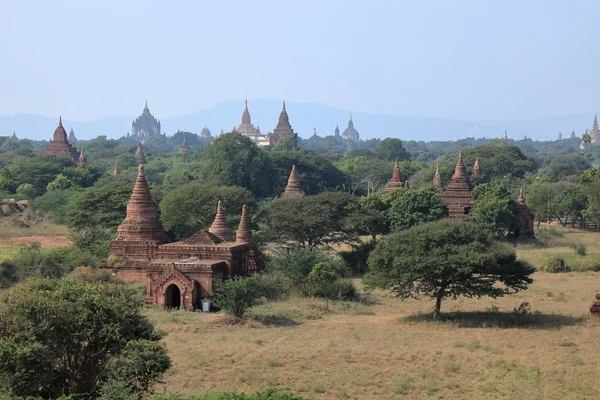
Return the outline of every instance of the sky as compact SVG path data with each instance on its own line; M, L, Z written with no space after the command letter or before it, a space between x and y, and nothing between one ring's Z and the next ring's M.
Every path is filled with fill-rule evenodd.
M596 0L563 1L545 0L477 0L403 1L364 0L142 1L40 1L3 1L0 17L0 117L24 113L67 117L73 120L89 120L112 115L139 115L146 99L153 113L162 118L194 112L227 100L273 98L299 102L320 103L346 110L411 117L438 117L475 120L532 118L590 112L600 110L599 43L600 2Z

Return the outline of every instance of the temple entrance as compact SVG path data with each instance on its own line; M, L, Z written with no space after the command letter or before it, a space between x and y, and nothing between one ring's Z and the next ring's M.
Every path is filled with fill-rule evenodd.
M179 288L176 284L172 284L167 287L165 294L165 307L174 308L179 308L181 304L181 293Z

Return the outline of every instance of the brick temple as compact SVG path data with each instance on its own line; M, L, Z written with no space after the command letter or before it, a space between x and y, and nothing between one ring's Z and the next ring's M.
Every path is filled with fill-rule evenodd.
M466 168L462 159L462 154L460 151L454 173L444 192L442 193L442 197L448 208L449 217L451 218L466 219L469 212L474 205L470 183L466 172Z
M131 136L141 139L152 136L156 136L161 134L161 124L150 112L146 100L145 106L141 115L132 122L132 129Z
M402 181L398 164L397 159L396 161L393 168L392 175L385 190L385 193L388 193L398 188L407 188L408 186L407 182L403 181Z
M60 157L67 157L71 159L78 164L80 155L74 147L69 143L66 131L62 124L62 119L63 118L59 117L59 122L57 127L54 132L52 140L48 144L47 148L40 153L43 155L54 155Z
M296 167L297 166L293 165L288 180L286 187L284 191L281 195L282 198L297 196L303 196L304 194L301 187L299 179L296 172Z
M217 214L213 223L208 231L201 231L180 242L168 243L161 223L158 219L156 209L144 173L144 166L140 165L132 194L128 204L126 217L117 230L118 234L116 239L111 241L109 257L101 262L100 268L108 271L118 278L128 281L146 281L146 304L182 308L188 310L199 308L201 300L212 295L214 282L233 276L248 276L260 272L263 268L259 252L254 242L249 224L246 206L243 207L239 226L234 240L232 231L225 219L221 202L217 205Z
M298 147L298 135L293 131L289 121L289 117L286 110L285 102L284 100L282 110L280 114L278 123L276 127L273 132L269 134L270 146L275 144L284 137L288 137L292 138L293 147L296 148Z

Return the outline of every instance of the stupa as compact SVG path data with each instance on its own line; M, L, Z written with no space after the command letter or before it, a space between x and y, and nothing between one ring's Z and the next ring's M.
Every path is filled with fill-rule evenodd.
M284 191L281 196L283 198L294 196L303 196L304 194L301 187L299 178L298 178L295 165L293 165L291 172L289 176L287 185Z
M466 169L463 161L461 151L459 154L454 174L442 195L442 197L447 205L450 218L455 218L466 219L469 212L473 206L473 202L470 184L466 173Z
M67 157L72 159L76 164L79 160L79 155L77 151L68 141L67 135L65 130L62 124L62 119L63 118L59 117L59 122L57 127L54 132L53 138L48 144L47 148L42 151L41 154L46 155L54 155L60 157Z
M285 102L284 100L282 110L280 114L278 123L276 127L273 132L269 135L270 145L274 145L281 139L284 137L292 137L293 148L297 148L298 144L298 135L293 131L289 121L289 117L286 110Z
M443 189L442 184L441 176L439 170L439 161L436 166L436 169L435 174L433 180L433 186L439 189Z
M512 233L515 235L520 235L525 234L532 239L534 236L534 217L532 212L528 208L525 201L523 191L521 188L518 199L517 219L518 231Z
M178 150L178 153L185 153L190 151L190 147L188 146L186 136L183 137L183 142L181 146Z
M388 193L398 188L404 188L407 186L406 183L401 180L400 170L399 169L397 159L394 165L391 179L389 181L384 193Z
M142 143L139 143L135 154L138 164L142 165L147 163L145 156L142 149Z
M233 233L231 228L227 222L225 218L221 201L219 199L217 206L217 212L214 220L211 226L207 231L219 238L224 242L231 242L233 239Z

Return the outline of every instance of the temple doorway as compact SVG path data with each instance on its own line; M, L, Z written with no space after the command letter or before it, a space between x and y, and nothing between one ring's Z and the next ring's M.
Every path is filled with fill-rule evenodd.
M179 288L176 284L172 284L167 287L165 294L165 307L174 308L179 308L181 304L181 293Z

